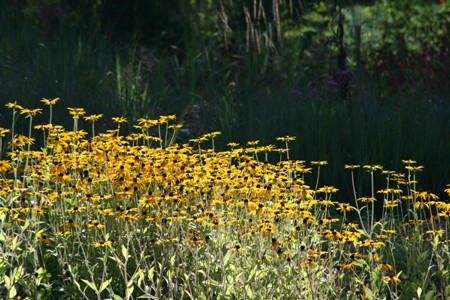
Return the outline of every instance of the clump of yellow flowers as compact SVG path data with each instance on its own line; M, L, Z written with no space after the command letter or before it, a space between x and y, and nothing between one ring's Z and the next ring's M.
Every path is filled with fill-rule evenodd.
M14 253L20 244L31 249L22 262L25 270L12 281L13 271L17 264L14 259L6 260L3 277L10 296L20 290L27 293L21 282L26 279L26 272L51 273L55 282L61 280L62 289L70 285L81 298L99 297L107 295L125 298L143 296L177 298L190 295L194 298L221 294L245 298L257 295L263 298L276 290L275 283L282 298L292 289L296 291L296 298L304 299L324 295L340 298L354 294L365 297L383 292L398 295L403 275L392 247L397 239L421 244L428 239L437 258L441 247L448 242L450 206L432 193L417 190L415 174L423 169L411 160L405 160L405 174L385 170L379 165L362 166L372 177L378 174L387 178L388 186L378 190L372 188L368 195L357 195L354 186L354 199L339 201L332 198L339 189L320 184L320 170L329 162L290 160L288 144L296 139L289 136L277 138L282 146L259 146L259 141L248 142L245 146L230 142L228 151L215 150L214 141L221 132L212 132L190 140L190 144L176 144L176 135L182 124L174 124L176 115L162 116L156 119L139 119L132 133L125 136L120 133L121 124L129 121L123 117L112 118L116 128L100 133L95 132L95 122L102 118L102 114L87 115L83 108L67 108L74 121L73 131L52 123L52 108L60 98L42 100L50 109L49 124L33 126L32 120L42 109L27 109L14 102L5 105L14 111L12 129L0 128L0 150L6 142L8 149L5 153L0 152L0 204L2 253ZM25 135L15 132L14 124L21 115L29 116L29 132ZM33 129L42 130L44 138L42 149L34 149ZM269 152L285 158L274 164L268 162ZM375 202L381 202L382 212L378 220L374 211ZM53 257L61 269L51 270L48 260ZM347 165L354 185L353 173L360 165ZM33 283L38 291L41 286L45 276L35 275L42 280ZM81 128L83 118L90 129L90 134ZM308 177L313 183L313 188L306 183ZM315 180L311 177L316 169Z

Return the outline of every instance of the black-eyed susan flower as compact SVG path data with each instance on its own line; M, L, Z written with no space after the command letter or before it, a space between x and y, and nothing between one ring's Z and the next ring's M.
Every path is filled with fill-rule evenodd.
M84 115L85 114L85 110L82 108L76 108L68 107L67 109L69 110L69 114L73 116L74 119L78 119L79 117Z
M74 206L66 210L66 212L71 213L81 213L86 211L88 209L84 206Z
M56 98L50 99L44 98L40 101L42 102L46 105L55 105L60 99L61 98Z
M37 236L38 240L43 243L47 244L51 243L51 240L49 236L43 233L38 233Z
M284 136L282 137L277 137L276 140L284 142L294 141L297 138L294 136Z
M30 116L34 116L39 113L41 114L42 113L42 109L41 108L31 109L26 108L22 108L20 111L20 114L26 114Z
M311 268L316 268L318 266L317 262L316 262L310 258L306 260L302 262L301 261L301 266Z
M56 232L56 236L63 237L67 237L71 235L71 231L69 230L65 230L67 231L60 231Z
M235 252L245 252L246 250L246 249L242 247L238 244L236 245L230 249L230 251Z
M353 210L355 210L355 208L348 203L338 203L337 206L339 206L335 209L342 212L347 212Z
M361 197L357 199L359 200L358 201L365 203L370 202L370 203L376 201L376 198L374 197Z
M100 229L105 227L105 225L100 223L98 220L88 220L86 223L87 227L90 228L96 229Z
M414 191L414 193L416 196L416 197L425 201L436 200L440 199L439 198L436 194L434 194L429 191L420 191L418 192Z
M83 116L83 117L85 120L93 122L98 120L103 117L103 114L94 114L87 116Z
M1 160L0 163L0 173L6 174L11 172L13 169L12 165L11 164L8 160Z
M386 283L390 283L396 285L401 281L399 277L399 275L386 275L382 277L382 280Z
M4 105L8 108L12 108L13 109L20 110L24 108L16 102L18 101L13 101L15 102L10 102Z
M398 200L386 200L383 205L384 208L394 208L398 206L399 202Z
M344 166L345 169L355 169L360 167L360 165L346 164Z
M113 242L111 240L107 240L107 241L98 242L94 242L93 244L95 248L103 247L107 247L111 245L112 245Z
M380 165L365 165L362 167L370 172L373 172L377 170L383 170L383 167Z
M4 137L6 133L10 132L10 130L2 127L0 127L0 137Z
M390 264L386 262L382 262L382 263L378 265L377 269L380 271L389 271L393 269L391 265Z
M76 228L81 227L72 219L70 219L65 222L67 223L64 223L64 227L68 228L66 229L72 228Z
M407 171L416 172L423 171L424 166L416 166L408 165L404 167L406 168L405 169L409 170Z
M127 118L123 117L112 117L112 121L115 123L123 123L127 122Z
M417 162L417 161L410 159L406 160L401 160L403 164L409 165L416 164Z
M205 244L205 240L197 237L195 236L194 236L188 240L189 244L192 244L198 246L203 245Z

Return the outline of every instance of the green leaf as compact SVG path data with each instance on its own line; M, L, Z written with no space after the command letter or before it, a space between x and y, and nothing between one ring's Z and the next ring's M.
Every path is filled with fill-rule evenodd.
M246 285L245 288L247 296L249 299L253 299L254 298L252 289L251 289L249 285Z
M434 291L432 290L430 291L425 295L424 300L428 300L435 299L434 295Z
M174 267L175 265L175 258L176 254L174 254L170 259L170 266Z
M82 281L90 288L97 293L99 293L98 290L95 285L87 280L83 279L80 280Z
M418 287L416 293L417 291L417 295L420 299L422 292L422 288L420 287Z
M13 286L9 289L8 294L8 299L12 299L16 296L17 292L16 288Z
M137 279L137 285L140 286L141 286L141 285L143 281L145 276L144 273L142 269L140 269L133 275L132 280L134 281L136 277Z
M81 287L78 281L74 280L73 282L75 286L76 286L78 290L81 290Z
M128 259L128 250L123 244L122 247L122 254L126 262Z
M228 263L231 257L232 253L231 251L228 251L225 255L223 259L223 264L225 267Z
M246 280L250 281L253 280L257 273L257 266L255 266L250 272L248 276L248 279Z
M6 287L7 288L11 287L11 280L9 276L5 275L4 274L3 279L5 283Z
M153 277L155 272L155 268L153 267L151 267L147 272L147 278L151 281L153 281Z
M132 287L127 287L126 292L126 299L130 299L130 298L132 295L134 290L134 286L130 286Z
M368 288L368 289L365 290L366 296L368 300L374 300L375 298L375 296L372 290Z
M185 292L189 297L189 299L193 300L197 299L189 292L190 291L184 290L184 294Z
M108 280L107 280L102 283L100 287L99 292L100 293L108 286L109 286L112 280L112 278Z

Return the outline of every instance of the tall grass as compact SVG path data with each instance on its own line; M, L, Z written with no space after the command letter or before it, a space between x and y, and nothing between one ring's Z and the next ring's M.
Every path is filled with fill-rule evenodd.
M5 15L0 15L0 22L2 29L2 34L0 38L0 55L1 61L0 75L2 79L0 83L0 96L2 103L6 103L7 99L16 99L30 107L35 106L42 97L51 98L59 97L66 100L73 107L84 107L94 113L103 113L108 117L120 115L132 119L144 115L155 115L155 109L160 103L156 93L149 94L148 78L144 74L142 62L135 60L138 56L136 48L113 42L109 35L94 37L82 36L72 30L55 31L49 34L43 32L29 24L16 24ZM71 123L62 116L64 108L56 107L55 122L67 125ZM9 116L0 111L2 122L8 123Z

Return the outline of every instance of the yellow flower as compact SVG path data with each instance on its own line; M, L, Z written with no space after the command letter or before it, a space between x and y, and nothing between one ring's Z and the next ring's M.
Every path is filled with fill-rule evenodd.
M169 125L168 128L171 129L172 129L176 130L181 128L184 126L181 124L176 124L174 125Z
M364 202L372 202L376 201L376 198L372 197L362 197L358 198L359 201Z
M382 229L381 231L388 234L395 234L398 232L396 230Z
M383 170L383 167L380 165L364 165L363 168L369 170L367 171L372 171L372 172L376 170Z
M329 163L326 161L311 161L311 165L317 165L319 166L326 165Z
M9 161L7 160L1 160L0 163L0 173L5 173L5 174L13 170L13 169Z
M373 239L368 239L361 242L358 242L358 244L362 247L373 247L375 248L386 245L385 244L385 243L381 241L371 240Z
M66 109L68 109L71 116L72 114L74 119L78 119L80 115L81 116L85 114L85 110L82 108L73 108L69 107Z
M346 169L353 169L361 167L359 166L361 165L357 165L349 164L351 165L345 164L344 167Z
M19 110L23 109L23 107L17 104L17 101L13 101L15 102L12 102L5 104L6 107L15 109L19 109Z
M383 207L388 208L394 208L398 206L398 202L400 201L396 200L386 200L384 204L383 203Z
M293 141L297 138L294 136L285 136L283 137L277 137L276 140L284 142Z
M234 142L230 142L232 143L229 143L226 145L232 148L235 148L239 146L239 144ZM449 189L450 191L450 188Z
M418 192L414 191L415 194L417 198L419 198L425 201L434 200L438 200L439 198L438 196L434 194L429 191L424 191Z
M85 120L90 121L96 121L100 119L102 116L103 118L103 114L94 114L92 115L83 117Z
M2 207L4 206L0 207L0 212L7 213L17 213L19 212L17 208L14 208L10 206L4 207Z
M82 206L82 207L77 206L73 206L72 208L66 210L66 212L71 213L78 213L86 211L86 207Z
M386 262L383 262L379 265L378 265L377 269L380 271L388 271L392 270L392 266Z
M124 117L113 117L112 120L114 123L123 123L127 122L127 119Z
M102 224L97 220L90 220L88 221L87 222L87 227L90 228L100 229L105 227L106 226Z
M176 119L176 115L174 114L175 115L160 116L159 121L161 123L166 123L172 120L175 120Z
M79 226L73 219L69 219L64 225L66 228L70 228L74 227L75 228L79 227Z
M203 141L207 141L207 138L203 137L199 137L201 138L197 138L191 139L188 141L199 144L203 142Z
M48 235L42 233L38 233L37 235L37 239L38 238L40 242L48 244L52 241L51 240Z
M345 264L342 263L340 264L337 265L347 271L353 270L356 266L360 266L356 261L352 261L352 262Z
M417 163L417 161L409 159L410 160L402 160L402 163L405 164L409 165Z
M318 266L318 264L314 261L312 259L308 259L304 261L300 264L305 267L314 268Z
M41 108L33 109L22 108L20 112L20 114L27 114L31 116L35 116L38 113L42 113L42 109Z
M205 240L199 238L195 236L191 238L190 238L188 242L191 244L193 244L197 246L205 244Z
M157 125L161 123L157 120L154 120L150 119L141 118L137 120L140 128L143 129L147 129L149 128Z
M406 169L413 172L422 171L424 167L425 166L414 166L408 165L404 167L406 168L404 169Z
M71 235L71 231L67 230L66 231L62 231L56 232L56 236L65 237L67 237Z
M46 105L53 105L57 103L60 99L61 98L48 99L44 98L40 101L42 102Z
M215 131L217 132L208 133L203 135L203 137L209 139L209 138L213 138L221 134L221 132L219 131Z
M435 235L440 235L445 233L446 231L443 229L439 229L437 230L428 230L424 233L428 234Z
M240 245L235 245L234 247L230 249L230 251L235 252L242 252L246 251L246 249L241 247Z
M449 195L450 197L450 184L447 184L446 187L447 188L443 191L448 194L446 195Z
M10 130L5 128L0 127L0 136L4 137L6 133L10 132Z
M107 240L109 241L100 242L96 242L93 244L95 248L104 247L110 246L112 243L112 241L111 241Z
M387 276L383 276L382 279L385 283L391 283L395 285L397 285L400 281L399 277L397 276L399 275L385 275Z
M336 193L339 189L336 188L332 186L322 186L324 187L320 187L317 191L319 193ZM333 201L328 200L324 200L324 201L328 201L329 203ZM320 202L319 204L321 204ZM333 203L332 205L334 205Z
M350 211L356 209L353 207L348 203L337 203L338 207L335 209L342 212L345 212Z

